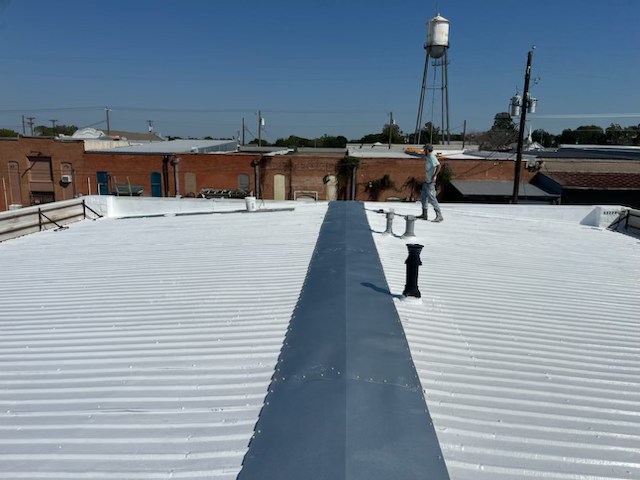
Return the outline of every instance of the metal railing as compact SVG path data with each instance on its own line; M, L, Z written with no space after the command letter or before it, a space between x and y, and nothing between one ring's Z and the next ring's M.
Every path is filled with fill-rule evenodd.
M622 211L620 215L608 228L611 230L618 230L621 228L625 231L630 232L632 229L636 232L640 232L640 210L630 209L623 212Z
M103 216L87 205L84 199L78 199L36 206L28 207L16 210L0 213L0 242L21 236L49 229L61 230L69 228L63 225L90 218L94 220Z

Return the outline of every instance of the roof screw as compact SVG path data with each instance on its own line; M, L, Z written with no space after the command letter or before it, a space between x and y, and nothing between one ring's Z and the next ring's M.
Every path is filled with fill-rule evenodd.
M406 284L403 292L403 296L408 297L408 296L412 297L421 298L421 294L418 288L418 271L419 267L422 263L420 258L420 254L423 248L423 245L415 244L407 244L408 252L408 256L405 262L406 266Z
M416 217L412 215L408 215L405 217L406 223L406 228L405 232L402 236L402 238L408 238L415 237L414 229L414 225Z

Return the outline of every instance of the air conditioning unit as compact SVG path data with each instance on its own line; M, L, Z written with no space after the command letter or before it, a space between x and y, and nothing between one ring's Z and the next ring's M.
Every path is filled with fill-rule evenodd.
M61 183L67 184L72 183L72 176L70 175L62 175L61 178Z

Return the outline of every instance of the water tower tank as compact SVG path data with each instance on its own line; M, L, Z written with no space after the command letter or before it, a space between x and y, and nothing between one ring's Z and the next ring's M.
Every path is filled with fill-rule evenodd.
M427 43L426 47L430 57L434 58L438 58L442 57L449 46L449 26L450 24L448 20L438 14L433 18L427 22Z

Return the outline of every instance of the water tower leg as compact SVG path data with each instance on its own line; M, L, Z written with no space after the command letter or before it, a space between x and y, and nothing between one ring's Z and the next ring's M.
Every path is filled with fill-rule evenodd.
M444 79L445 87L446 109L445 108L446 116L446 124L447 140L447 144L450 145L450 134L449 111L449 103L448 80L448 57L447 50L445 50L444 57Z
M425 46L425 61L423 75L419 105L418 110L418 114L414 139L414 144L420 144L420 136L422 128L422 122L424 103L425 98L426 86L428 75L429 54Z

